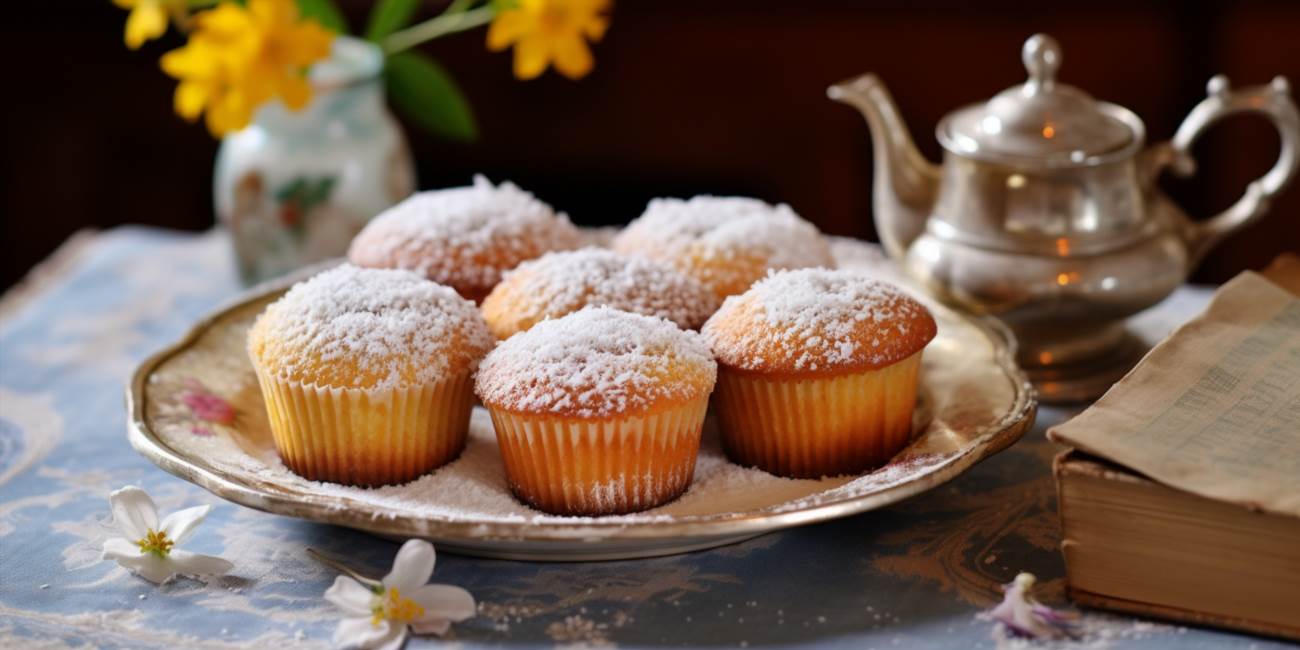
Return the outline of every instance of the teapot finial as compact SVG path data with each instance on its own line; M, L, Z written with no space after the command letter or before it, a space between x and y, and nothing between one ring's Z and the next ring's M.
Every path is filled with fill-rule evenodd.
M1029 37L1024 44L1022 51L1022 60L1030 78L1028 88L1032 93L1041 90L1049 90L1054 85L1057 71L1061 63L1062 54L1058 43L1053 37L1040 33Z

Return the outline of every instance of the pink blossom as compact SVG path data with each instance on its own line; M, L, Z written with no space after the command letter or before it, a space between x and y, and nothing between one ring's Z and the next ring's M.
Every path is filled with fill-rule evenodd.
M181 399L196 417L205 421L228 425L234 423L236 416L236 411L226 400L208 391L196 381L190 380L191 389L181 394Z
M1078 615L1072 612L1057 611L1038 602L1031 593L1037 579L1030 573L1019 573L1014 581L1004 586L1004 598L1002 602L980 617L1000 623L1006 631L1015 636L1038 639L1051 639L1074 638L1078 636Z

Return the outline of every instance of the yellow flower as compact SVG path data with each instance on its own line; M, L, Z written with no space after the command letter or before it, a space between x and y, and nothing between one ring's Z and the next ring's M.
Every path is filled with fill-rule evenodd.
M514 74L519 79L531 79L537 77L553 62L557 70L570 79L578 79L589 73L595 63L586 40L599 41L608 27L608 18L603 15L610 5L609 0L519 0L517 6L501 10L492 21L487 36L488 49L498 52L514 44Z
M313 21L300 21L295 0L249 0L246 8L227 1L195 17L195 30L185 46L165 54L161 61L163 71L179 80L174 99L176 113L192 122L205 112L208 129L217 137L249 125L256 107L276 97L292 110L299 110L310 101L311 89L307 76L308 66L329 55L333 34Z
M124 37L126 45L131 49L137 49L146 41L158 38L166 32L169 15L183 14L185 7L185 0L112 0L118 7L130 10L126 24Z

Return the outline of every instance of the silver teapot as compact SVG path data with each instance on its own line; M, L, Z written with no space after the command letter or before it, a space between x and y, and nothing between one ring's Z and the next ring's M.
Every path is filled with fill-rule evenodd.
M1300 143L1300 120L1286 78L1276 77L1270 84L1234 90L1223 75L1209 80L1207 97L1192 110L1170 141L1146 147L1144 123L1125 107L1095 100L1078 89L1056 81L1062 51L1051 37L1039 34L1025 41L1022 57L1030 79L983 102L945 115L935 130L945 153L942 167L928 162L917 150L890 94L875 75L869 74L829 87L828 96L862 111L874 140L873 205L877 230L888 254L901 261L905 271L939 298L975 313L994 315L1010 325L1019 339L1018 358L1046 401L1074 401L1096 397L1127 371L1143 350L1124 326L1126 318L1159 302L1183 282L1201 258L1219 239L1259 218L1295 174ZM1281 154L1271 170L1248 186L1244 196L1226 211L1206 221L1191 221L1154 183L1163 169L1190 176L1196 168L1189 151L1196 138L1215 120L1247 110L1268 116L1281 136Z

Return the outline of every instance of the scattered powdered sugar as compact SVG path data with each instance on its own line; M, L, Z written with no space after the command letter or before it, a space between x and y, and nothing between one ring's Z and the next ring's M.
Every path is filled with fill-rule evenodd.
M317 498L324 497L342 500L339 507L374 513L375 518L400 515L451 521L482 523L578 524L586 522L637 524L734 517L742 513L778 513L809 508L896 485L934 471L951 460L953 455L924 454L914 457L905 452L889 465L867 474L816 479L788 479L731 463L724 455L713 421L707 419L691 485L681 497L665 505L640 513L599 517L579 517L552 515L535 510L519 502L509 490L490 417L483 408L474 408L466 449L458 459L410 483L376 488L364 488L310 481L294 474L281 463L270 443L256 455L226 436L198 437L187 434L182 426L161 429L168 444L193 457L205 458L223 471L258 484L268 483Z
M249 337L249 353L270 369L298 381L340 388L392 388L436 382L453 369L468 368L492 346L493 340L475 306L451 290L410 271L361 268L345 263L295 285L261 315Z
M495 186L482 176L475 176L473 185L418 193L385 211L369 223L352 243L348 254L350 260L361 266L402 268L417 271L434 280L455 286L466 285L489 288L500 280L502 272L546 251L576 248L583 238L564 213L557 213L548 205L508 181Z
M478 371L476 391L485 403L516 412L561 414L583 418L638 414L663 400L686 400L709 394L716 377L716 365L708 347L698 333L680 329L668 320L596 306L541 323L502 342L484 360Z
M875 280L862 273L843 270L805 269L789 271L773 271L742 295L729 297L702 330L719 360L730 366L748 370L824 370L853 367L880 367L902 360L922 347L935 335L935 323L923 305L893 285Z
M875 470L855 477L840 477L845 481L841 485L831 486L805 497L787 501L771 509L778 511L802 510L818 506L823 503L852 499L859 495L896 486L935 469L955 459L958 454L953 452L937 453L909 453L898 455L886 465Z
M574 251L553 252L523 264L511 271L484 304L484 312L514 323L517 329L526 329L533 323L550 318L557 318L587 306L605 306L669 320L684 329L698 329L718 307L719 299L696 280L665 264L642 258L627 256L603 249L589 247Z
M652 199L643 214L631 223L612 243L615 250L683 264L684 260L725 263L739 256L760 256L768 269L830 266L834 263L826 240L814 226L800 217L786 204L771 205L757 199L742 197L697 196L688 200L666 198Z

